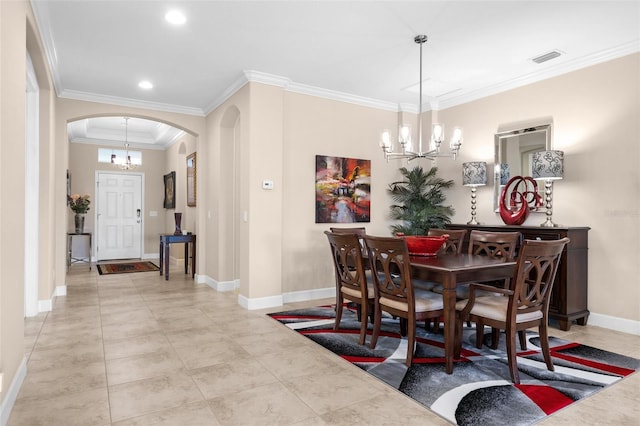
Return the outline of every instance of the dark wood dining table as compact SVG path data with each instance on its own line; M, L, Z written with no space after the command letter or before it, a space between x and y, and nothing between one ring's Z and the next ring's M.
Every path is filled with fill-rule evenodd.
M485 256L464 254L444 254L433 257L411 256L412 275L416 278L441 283L443 287L444 313L444 330L445 362L446 372L450 375L453 371L453 364L455 329L455 323L456 285L464 283L505 279L513 277L516 261L506 261Z

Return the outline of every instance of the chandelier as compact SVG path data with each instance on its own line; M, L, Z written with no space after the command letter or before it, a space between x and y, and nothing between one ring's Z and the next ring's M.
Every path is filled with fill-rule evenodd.
M418 158L425 158L433 160L439 157L451 157L455 159L459 151L462 144L462 129L455 126L450 142L448 151L441 151L441 146L444 140L444 125L437 123L433 124L429 147L427 151L423 151L422 128L422 46L428 39L426 35L418 35L414 38L414 42L420 44L420 63L419 70L420 74L419 87L418 120L418 143L416 148L414 148L411 134L411 127L405 124L400 125L398 138L398 142L401 148L401 152L394 152L394 146L391 141L391 133L387 130L382 131L380 146L384 153L387 163L391 159L408 159L408 161Z
M131 160L131 156L129 154L128 131L128 123L129 117L124 117L125 123L125 152L126 150L125 156L123 160L117 158L115 153L111 155L111 163L123 170L131 170L136 168L138 164L134 164Z

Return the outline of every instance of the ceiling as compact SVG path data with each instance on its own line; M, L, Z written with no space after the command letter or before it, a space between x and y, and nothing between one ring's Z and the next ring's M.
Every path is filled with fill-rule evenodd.
M419 45L412 41L417 34L426 34L429 39L423 46L423 110L445 108L628 54L640 51L640 0L606 1L224 1L210 0L188 1L99 1L31 0L50 64L57 94L61 97L205 116L248 80L280 85L289 90L394 110L416 111L419 97ZM123 119L111 119L99 124L87 123L73 127L75 141L108 140L123 129ZM176 140L176 135L155 127L155 122L137 136L165 148ZM175 27L163 18L170 9L179 9L186 17L186 23ZM563 53L559 57L537 65L532 59L554 50ZM138 87L140 80L149 80L155 87L146 90ZM131 138L135 136L133 119L129 122Z

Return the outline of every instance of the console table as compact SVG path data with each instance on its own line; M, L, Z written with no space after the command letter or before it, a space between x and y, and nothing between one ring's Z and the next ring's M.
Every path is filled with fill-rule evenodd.
M446 226L447 229L455 229L478 230L496 232L519 231L523 239L542 240L555 240L567 237L571 239L563 251L550 300L549 317L558 320L560 329L566 331L570 329L573 319L580 325L586 325L589 314L587 299L588 285L588 235L589 227L559 227L549 228L533 226L472 225L462 224L451 224ZM466 253L468 244L469 234L466 235L463 249Z
M72 232L67 234L67 270L69 270L70 266L75 263L83 262L89 264L89 268L91 271L91 257L92 233L78 233ZM83 258L73 256L73 238L77 236L88 237L88 256Z
M169 280L169 265L170 245L174 243L184 243L185 253L185 274L188 274L189 258L189 246L192 245L191 264L192 279L195 277L196 259L196 235L189 233L185 235L181 234L160 234L159 257L160 257L159 262L160 275L162 276L164 270L165 280Z

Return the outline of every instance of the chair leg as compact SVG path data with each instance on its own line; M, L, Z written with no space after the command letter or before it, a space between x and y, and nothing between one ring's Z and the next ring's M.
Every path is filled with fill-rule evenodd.
M336 303L336 316L334 326L334 330L338 330L341 321L343 310L343 304L344 302L342 294L338 288L338 291Z
M381 324L381 310L379 304L375 305L374 323L372 335L370 342L370 348L373 349L376 347L379 333Z
M440 319L441 318L437 317L433 319L433 324L432 331L435 333L439 333L440 331Z
M500 333L500 329L498 328L492 327L491 344L491 348L495 350L496 349L498 348Z
M518 333L519 337L520 347L522 351L526 350L527 348L526 330L520 330Z
M407 352L406 363L407 367L411 367L414 354L415 339L416 325L414 320L413 322L407 325ZM408 323L408 322L405 318L405 322Z
M405 318L400 318L400 333L402 337L407 336L407 319Z
M361 310L361 326L359 342L360 345L364 345L364 344L366 340L366 334L368 322L368 310L367 305L366 303L358 305L360 310Z
M511 379L514 384L520 384L519 374L517 366L516 351L516 338L515 333L517 332L508 325L505 331L506 337L507 353L508 363Z
M362 320L362 306L359 304L356 305L356 310L357 320L361 322Z
M543 318L542 321L543 321L539 327L539 334L540 344L545 362L547 367L549 371L554 371L554 367L550 353L550 348L548 338L547 318Z
M481 319L476 319L476 348L481 349L483 345L484 333L484 325Z

